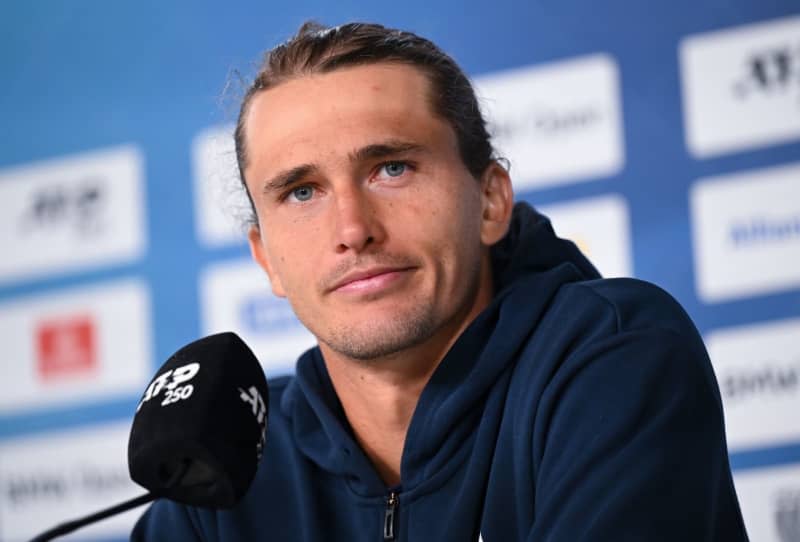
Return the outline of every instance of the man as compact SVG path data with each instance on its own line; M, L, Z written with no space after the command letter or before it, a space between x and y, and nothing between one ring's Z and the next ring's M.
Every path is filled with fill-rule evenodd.
M573 244L556 238L547 220L525 204L514 206L510 177L494 156L472 88L456 64L427 39L375 25L350 24L330 29L308 23L288 42L271 51L243 103L235 136L240 172L255 213L249 239L253 257L266 272L275 294L287 297L300 320L314 333L320 345L299 358L295 377L271 382L270 428L263 461L248 496L232 511L219 512L157 502L135 527L135 540L410 540L415 541L746 540L728 463L719 393L703 344L685 313L664 291L633 279L603 280Z

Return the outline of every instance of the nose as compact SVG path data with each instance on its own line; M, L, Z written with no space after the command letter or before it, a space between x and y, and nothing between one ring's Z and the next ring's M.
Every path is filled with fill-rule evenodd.
M380 244L385 237L385 231L378 216L376 206L370 199L359 187L353 187L337 194L335 199L334 212L334 230L336 250L338 254L349 250L359 253L369 248L374 244Z

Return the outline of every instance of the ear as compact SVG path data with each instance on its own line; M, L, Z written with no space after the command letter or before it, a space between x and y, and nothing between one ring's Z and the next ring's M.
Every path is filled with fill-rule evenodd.
M279 277L272 267L259 227L253 224L248 231L248 239L252 257L265 272L268 275L273 293L279 297L286 297L286 295Z
M496 161L492 161L481 177L481 196L482 206L481 239L484 245L490 246L501 240L507 234L513 208L513 190L510 177L506 168Z

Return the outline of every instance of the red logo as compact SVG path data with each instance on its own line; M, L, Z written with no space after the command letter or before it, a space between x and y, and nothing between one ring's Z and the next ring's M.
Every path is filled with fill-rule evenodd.
M41 323L37 330L38 370L39 376L46 380L50 380L64 377L81 376L94 372L97 368L96 341L96 334L94 325L89 315L78 315L69 317L51 320Z

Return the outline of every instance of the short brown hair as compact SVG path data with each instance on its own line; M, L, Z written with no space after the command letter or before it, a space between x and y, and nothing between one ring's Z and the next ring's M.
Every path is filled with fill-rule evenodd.
M342 67L387 62L405 63L421 69L427 76L431 84L431 103L433 111L447 121L455 132L461 159L472 176L478 179L494 159L494 151L471 83L455 61L430 41L411 33L368 23L350 23L335 27L326 27L314 22L305 22L294 37L266 53L262 64L253 82L244 95L234 135L237 160L241 183L247 192L244 173L248 158L245 136L245 119L250 103L256 94L292 78L315 73L326 73ZM255 212L252 197L247 193L255 219Z

